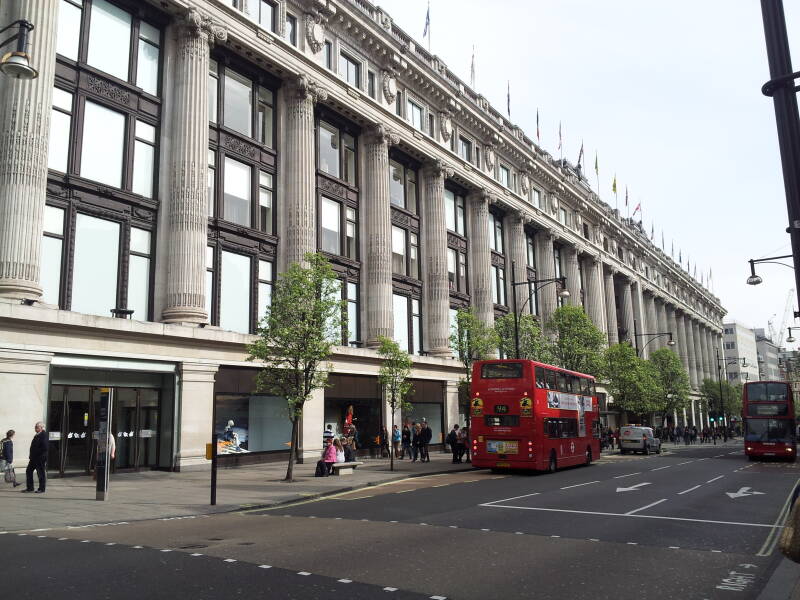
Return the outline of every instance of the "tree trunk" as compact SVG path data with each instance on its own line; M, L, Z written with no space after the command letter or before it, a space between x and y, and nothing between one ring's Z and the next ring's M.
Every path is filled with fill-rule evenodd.
M292 429L291 442L292 446L289 455L289 460L285 480L287 482L293 482L293 470L295 455L295 450L297 446L297 442L299 430L299 422L296 416L292 421Z
M392 395L392 399L390 405L392 426L389 434L391 437L389 441L390 467L390 471L394 471L394 442L393 442L395 419L395 394L393 390Z

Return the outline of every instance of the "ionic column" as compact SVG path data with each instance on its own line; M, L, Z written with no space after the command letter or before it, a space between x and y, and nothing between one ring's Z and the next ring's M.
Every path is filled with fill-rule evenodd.
M644 293L643 297L647 328L646 332L651 333L664 332L659 327L655 305L655 300L652 293ZM663 347L666 338L660 337L653 337L651 342L648 347L651 353L654 351ZM645 343L647 343L648 339L645 339Z
M696 348L692 324L693 320L691 316L687 314L684 319L684 328L686 332L687 347L687 351L689 362L689 372L691 384L694 389L699 388L698 378L697 363Z
M629 279L623 278L620 284L620 288L622 328L626 330L626 339L630 342L632 346L635 346L634 331L634 318L632 285Z
M716 358L714 352L714 343L713 343L715 332L711 329L707 329L704 342L705 342L709 365L709 376L712 380L716 378Z
M304 266L306 253L316 252L316 205L314 107L315 102L327 100L327 91L305 76L300 75L287 85L285 91L286 106L285 129L286 158L283 162L285 173L285 235L281 237L284 248L283 269L296 262ZM388 179L388 169L385 173Z
M509 249L509 255L512 262L511 267L516 266L516 270L513 274L509 270L509 286L513 281L520 282L527 280L527 251L523 217L520 213L507 215L505 222L508 228L508 233L507 237ZM526 303L529 304L528 286L517 285L511 288L511 294L516 294L518 312L523 313L530 310ZM509 306L513 311L513 300L509 297ZM526 310L522 309L524 305Z
M361 207L362 217L365 224L365 250L363 280L367 284L366 306L365 342L367 347L374 348L379 346L379 336L393 338L391 241L391 213L389 179L389 145L398 143L398 135L379 124L370 130L365 137L365 172L366 192Z
M437 160L426 164L423 170L425 195L423 227L425 235L426 268L424 293L425 303L424 320L425 318L429 354L435 356L445 357L451 355L449 340L449 286L447 266L447 236L444 199L444 180L454 172L452 168Z
M588 315L596 327L602 331L606 331L606 324L603 301L604 296L602 278L602 264L597 256L590 256L585 259L583 264L586 287L586 304L585 308Z
M16 298L39 299L42 294L40 274L43 216L46 196L50 122L54 78L58 3L52 0L30 0L23 2L5 2L0 13L0 26L5 26L14 21L23 19L33 24L35 28L30 34L29 54L32 65L38 72L38 77L31 80L17 79L0 73L0 296ZM16 47L7 46L0 51L0 56ZM16 29L3 33L2 38L10 37Z
M171 184L167 210L168 246L165 306L161 316L165 322L185 322L202 323L208 321L205 294L207 227L208 102L208 80L210 43L226 40L227 32L195 9L190 9L177 26L177 50L175 61L174 99L172 109L171 154L170 158Z
M618 329L614 281L614 271L609 269L604 272L605 307L606 311L606 319L607 333L609 345L613 345L618 343Z
M566 245L561 248L565 253L566 260L565 265L566 286L569 292L568 304L575 306L582 306L581 299L581 285L579 264L578 249L574 246L570 245Z
M701 385L703 379L710 379L709 370L709 361L705 339L705 329L704 325L697 323L697 332L696 342L697 342L701 359L701 370L702 374Z
M553 245L554 237L549 230L542 230L536 232L535 241L536 245L537 279L540 280L555 278L555 267L553 249ZM538 293L540 312L540 318L543 325L547 323L558 306L557 299L558 286L554 284L542 286Z
M469 225L470 238L469 243L470 278L471 304L477 317L490 326L494 324L494 312L492 294L491 267L491 253L489 245L488 228L488 193L484 190L479 190L470 194L467 199L470 214Z

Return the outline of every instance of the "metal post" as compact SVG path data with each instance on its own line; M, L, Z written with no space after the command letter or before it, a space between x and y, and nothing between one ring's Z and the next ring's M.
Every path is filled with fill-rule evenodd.
M637 356L638 358L640 355L640 353L638 337L638 330L637 321L635 318L633 322L634 324L634 343Z
M519 334L519 319L517 303L516 288L516 279L515 275L516 269L516 262L512 260L512 295L514 318L514 327L515 349L515 358L520 359Z
M788 38L782 0L761 0L762 13L771 81L762 87L762 92L773 97L784 182L792 251L795 261L800 254L800 120ZM796 289L800 302L800 270L795 269Z
M112 427L112 419L114 388L100 388L99 416L97 425L98 429L97 458L95 467L96 479L96 500L101 501L107 500L109 496L109 482L112 457L111 447L114 442Z
M211 492L210 503L212 506L216 505L217 479L218 436L217 432L212 434L211 457Z

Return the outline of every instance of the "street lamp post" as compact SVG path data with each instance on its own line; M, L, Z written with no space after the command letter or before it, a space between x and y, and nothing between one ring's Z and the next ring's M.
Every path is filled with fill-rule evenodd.
M0 43L0 47L5 46L16 40L16 50L9 52L0 58L0 71L9 76L20 79L35 79L38 75L38 71L30 65L30 56L27 52L28 38L29 33L34 29L34 25L26 20L17 20L0 30L1 34L17 26L18 32Z
M666 336L670 337L666 344L671 347L677 345L673 338L673 334L671 331L667 332L642 333L638 333L638 325L636 320L634 320L634 340L637 356L641 356L647 346L652 342L660 337ZM643 346L640 350L639 346L639 337L651 337Z
M742 357L741 359L728 359L724 356L720 357L718 348L715 348L715 356L717 364L719 391L720 397L719 396L720 410L721 414L724 410L722 400L722 384L721 377L722 371L724 368L727 376L727 365L740 364L742 368L747 366L746 357ZM714 443L716 445L716 440L714 436Z
M570 294L566 287L566 276L536 280L531 280L526 278L524 281L516 282L516 261L512 261L512 282L511 280L514 318L514 328L515 358L520 359L519 334L519 311L524 309L530 301L532 295L535 295L539 290L548 285L553 283L560 284L561 290L558 294L560 298L567 298ZM532 294L529 291L528 298L519 309L518 305L516 291L516 287L523 285L528 286L535 285Z

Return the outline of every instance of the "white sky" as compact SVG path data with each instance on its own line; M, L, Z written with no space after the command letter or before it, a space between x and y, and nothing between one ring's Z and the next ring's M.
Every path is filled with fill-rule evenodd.
M676 253L697 262L697 274L713 270L713 290L731 317L753 327L765 327L774 314L776 330L780 327L789 290L794 288L793 271L783 266L763 265L756 269L765 282L758 286L746 286L750 259L790 253L785 199L772 100L759 91L769 77L759 0L674 0L667 2L632 0L431 0L431 49L464 81L469 83L472 48L475 44L476 88L500 111L505 113L507 81L511 87L511 120L535 139L537 107L540 114L541 146L557 157L558 127L562 121L565 157L575 162L583 138L589 179L596 190L593 166L596 150L599 157L601 197L613 207L612 178L616 172L620 210L625 216L624 191L628 185L631 211L641 201L646 232L655 222L655 242L660 245L663 228L667 254L674 239ZM380 4L401 28L427 48L423 33L428 0L381 0ZM785 2L790 39L800 39L800 2ZM800 43L794 43L795 69L800 69Z

